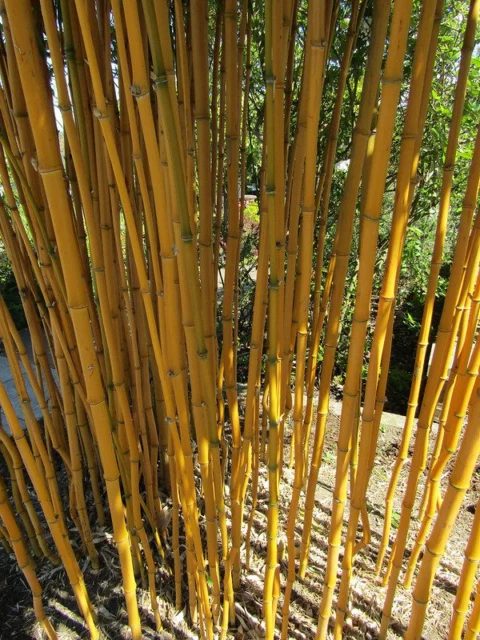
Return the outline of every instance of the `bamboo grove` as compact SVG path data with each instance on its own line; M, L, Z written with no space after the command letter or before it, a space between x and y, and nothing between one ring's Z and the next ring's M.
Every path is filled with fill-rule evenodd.
M42 589L34 568L41 560L63 566L91 638L100 637L94 599L90 600L71 537L77 536L94 569L101 561L94 538L97 526L112 528L132 639L143 637L136 587L147 586L158 632L163 628L158 601L158 568L163 566L174 586L176 608L188 607L189 620L203 638L226 637L236 617L235 598L248 568L260 475L269 479L262 611L266 639L291 637L290 603L296 580L308 580L317 487L328 424L330 396L354 237L359 228L356 287L338 440L325 575L318 597L317 638L343 637L356 560L371 543L367 494L374 469L394 334L395 303L434 75L439 30L450 0L422 0L419 22L412 23L413 0L352 0L332 112L321 109L336 30L340 0L169 0L0 0L0 234L18 285L32 343L33 363L4 301L0 299L0 333L22 407L23 425L2 382L0 402L6 419L0 429L0 539L15 557L32 592L35 614L48 639L58 637L42 606ZM420 639L436 573L480 455L480 348L477 333L480 304L480 220L477 209L480 174L480 131L476 138L454 240L454 254L426 386L421 386L455 183L456 157L475 42L480 0L471 0L466 9L440 192L435 203L436 231L407 413L385 500L382 540L374 547L383 608L378 621L381 639L395 620L395 599L401 580L412 589L410 621L404 637ZM264 41L258 44L264 81L259 195L260 223L246 390L238 386L240 258L247 188L246 173L253 18L261 14ZM364 76L353 127L348 168L333 224L329 215L340 122L352 56L362 29L369 30ZM475 574L480 558L480 512L477 508L451 615L449 638L476 638L480 628L480 587ZM398 146L389 242L379 293L373 291L380 220L385 215L384 194L394 144ZM279 487L288 466L295 470L289 495ZM394 498L402 498L399 524L392 527ZM413 63L405 75L406 48L414 41ZM400 497L399 478L408 461L408 481ZM327 244L327 220L335 229L333 244ZM325 144L318 145L320 129L329 127ZM306 13L306 30L299 29L299 11ZM401 116L401 138L395 141L394 128ZM42 419L35 417L32 400L40 406ZM439 428L431 430L440 406Z

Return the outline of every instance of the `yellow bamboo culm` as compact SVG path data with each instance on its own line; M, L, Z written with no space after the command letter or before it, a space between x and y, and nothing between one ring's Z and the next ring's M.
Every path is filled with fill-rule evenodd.
M480 586L477 582L477 588L475 596L474 605L471 613L468 619L464 636L465 640L476 640L480 631Z
M441 627L451 640L479 636L480 590L473 596L480 553L479 497L474 480L480 454L480 342L478 331L480 308L480 128L475 120L478 74L477 28L480 0L392 0L215 0L0 0L0 338L5 377L0 382L0 551L28 585L32 622L51 640L64 633L54 602L57 584L48 573L62 571L90 638L108 635L108 603L97 602L97 572L108 569L109 588L122 590L124 621L133 640L167 631L223 640L251 629L268 640L294 638L300 607L307 635L340 640L365 621L355 614L359 584L367 576L370 591L384 598L376 618L369 621L385 639L393 621L405 626L407 638L420 638L438 624L429 611L435 579L460 517L467 520L466 493L476 506L463 557L453 609L442 609ZM410 330L415 357L408 400L402 433L387 434L394 456L386 462L383 412L394 391L398 332L411 293L426 286L420 330ZM416 232L422 265L430 263L422 283L412 283L412 236ZM395 608L399 580L413 589L411 611ZM343 383L339 420L333 416L332 383ZM405 466L408 472L398 524L394 516ZM373 494L385 507L381 522L370 514ZM415 538L410 541L419 490L423 489ZM9 273L16 281L20 305L12 307ZM427 376L424 366L434 332L437 340ZM318 485L332 493L329 512ZM429 438L439 413L435 444ZM106 568L112 549L119 557Z
M465 557L454 603L450 625L449 634L449 640L460 637L468 610L471 594L473 590L477 568L480 561L480 538L479 534L480 520L480 511L478 501L475 507L475 515L465 552Z
M410 519L420 474L425 464L425 455L431 425L442 386L442 372L447 369L452 345L451 334L446 332L442 323L437 344L417 425L417 435L408 482L402 505L402 512L394 550L390 557L388 571L383 581L388 582L388 589L383 610L381 637L386 636L397 583L409 530ZM429 281L429 287L432 291L436 289L441 260L453 176L453 165L460 124L460 119L465 99L466 82L471 58L471 48L475 33L480 3L473 1L470 7L464 38L464 45L457 83L454 107L444 170L437 231L432 259L432 266ZM442 315L448 326L453 310L453 301L450 307L445 306ZM425 307L424 318L428 312ZM453 286L456 281L451 281Z
M450 475L448 487L435 523L426 545L426 552L421 564L413 594L412 616L405 637L409 639L420 637L434 575L445 549L447 539L456 517L465 493L469 486L471 477L480 452L480 432L478 428L478 421L480 417L480 397L478 387L474 392L466 429L455 465Z
M37 577L20 529L15 519L13 512L9 503L4 483L0 477L0 516L5 525L5 531L6 539L11 545L16 557L18 564L24 575L32 591L34 611L37 619L50 640L57 640L57 635L44 611L42 601L42 589Z

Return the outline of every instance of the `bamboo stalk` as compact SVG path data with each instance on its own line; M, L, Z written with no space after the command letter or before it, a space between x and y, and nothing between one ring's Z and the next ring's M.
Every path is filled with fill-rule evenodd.
M308 35L309 49L306 54L309 58L308 97L304 178L304 187L301 228L301 262L297 271L298 286L295 307L298 311L297 324L297 363L295 377L293 420L295 451L295 476L292 491L287 528L288 558L288 578L284 596L282 637L286 638L288 631L288 614L291 592L295 576L295 525L299 500L304 478L304 453L302 428L303 422L303 401L308 327L309 293L313 255L313 242L315 203L315 180L318 128L323 86L323 71L325 60L326 36L326 22L328 18L324 1L310 6L308 21L310 31Z
M401 282L402 253L409 215L415 211L416 176L432 87L443 0L423 3L419 25L409 26L412 3L395 2L389 33L390 3L286 0L264 4L243 1L62 0L58 3L0 0L2 27L0 42L0 236L18 286L32 345L31 358L4 301L0 300L0 330L26 426L23 430L3 386L0 397L13 437L0 427L0 445L9 486L0 486L0 510L10 524L0 526L1 545L16 555L32 588L36 615L54 638L41 606L41 592L30 556L63 564L92 637L98 633L81 572L68 539L71 528L95 568L99 559L93 532L111 522L119 552L129 625L134 638L141 636L136 584L149 592L157 632L161 627L155 577L160 562L170 577L175 608L186 605L194 633L203 638L228 635L251 562L263 482L268 477L263 619L265 638L288 637L296 575L306 578L318 479L326 434L331 380L352 294L356 296L340 428L333 507L317 637L326 637L337 578L344 510L349 490L351 511L345 543L334 637L341 638L355 557L371 538L366 492L375 461L393 340L394 300ZM409 582L436 513L440 509L420 571L409 634L418 637L437 562L429 551L443 553L445 532L452 524L461 499L449 489L442 503L439 477L457 448L478 368L480 217L473 219L478 183L478 131L461 216L448 221L457 236L436 351L421 412L419 429L387 593L381 635L385 635L420 473L427 468L428 433L441 388L446 387L440 428L432 455L421 514L424 520L406 572ZM405 429L389 487L379 568L386 550L398 474L406 458L419 391L453 189L464 180L464 161L452 177L469 66L479 2L471 0L446 156L431 273ZM396 193L361 415L363 360L381 247L377 247L383 200L393 180ZM260 226L252 232L255 265L253 306L243 306L244 216L248 176L259 180ZM460 583L451 635L464 623L477 557L472 534ZM336 198L335 158L339 141L350 160L336 221L328 213ZM474 456L471 424L458 454L463 492ZM408 102L400 91L404 54L416 38ZM310 453L317 359L323 353L313 447ZM248 370L243 368L244 318L251 322ZM289 428L292 472L283 471ZM468 636L476 633L478 607L474 606ZM47 545L44 515L53 537L53 552ZM455 365L447 382L448 362L455 347ZM364 70L357 53L369 49ZM35 418L32 401L39 404L43 420ZM342 125L355 119L353 134Z
M391 554L390 560L391 572L388 579L389 585L385 600L382 618L381 637L385 637L391 614L395 591L409 529L410 517L416 493L418 479L425 464L425 453L428 442L429 430L442 385L441 380L442 370L447 366L451 342L449 333L442 338L444 328L449 328L441 321L438 341L417 426L417 435L407 487L402 506L402 513L395 543L395 552ZM453 176L453 165L465 95L468 70L471 58L472 47L480 3L473 1L470 5L455 96L454 106L445 163L439 214L439 219L432 258L431 275L429 279L429 290L435 290L441 263L441 258ZM445 307L441 318L447 321L450 317L448 311L449 307ZM432 308L425 307L424 316L431 315ZM433 297L427 292L427 299L433 301Z
M426 550L421 564L412 598L412 613L405 638L420 638L423 626L435 572L445 551L446 544L466 491L470 485L471 478L480 452L480 432L478 428L478 421L480 417L480 398L477 388L473 393L471 408L467 425L455 464L449 478L449 484L436 521L426 545Z
M358 189L361 177L363 163L370 133L370 124L380 76L380 69L389 11L388 3L379 3L375 13L363 92L354 137L351 160L342 198L338 223L339 231L333 275L334 286L331 301L324 346L324 359L322 365L314 442L305 503L305 511L301 550L300 577L305 577L310 541L315 489L319 473L328 409L330 390L330 384L339 332L339 313L344 290ZM325 603L325 611L331 606ZM326 602L330 600L330 596L326 596Z
M465 552L465 557L454 601L448 639L453 640L461 635L462 630L469 608L471 594L473 590L477 567L480 561L480 537L479 533L480 523L480 506L477 501L475 508L475 514Z
M34 103L38 114L43 110L42 126L34 123L33 132L37 139L37 151L42 179L50 204L50 210L53 216L62 216L62 221L55 225L60 259L65 263L68 259L69 268L65 273L69 308L79 347L79 354L82 361L82 370L90 373L85 379L97 439L101 443L99 449L101 454L110 501L115 533L124 575L124 586L130 625L134 637L140 637L141 633L135 594L135 582L124 517L122 511L117 466L110 432L103 425L109 425L109 414L106 406L91 334L85 285L78 281L82 271L80 265L75 269L73 265L80 262L77 246L72 238L74 234L71 219L65 218L63 212L68 210L58 147L49 143L57 140L47 93L40 82L26 81L27 66L34 65L37 79L41 79L40 62L28 36L33 30L27 2L14 4L8 3L7 12L17 45L16 54L26 98L32 109Z
M477 590L475 596L474 606L470 615L467 622L467 625L464 637L465 640L476 640L480 631L480 588L477 582Z
M365 501L368 479L369 451L376 448L374 424L376 389L380 373L380 366L391 313L390 307L394 302L404 235L407 221L406 206L394 209L392 220L392 231L381 293L369 363L362 417L359 458L360 462L351 502L351 510L342 567L342 575L337 613L335 635L340 635L346 611L358 520ZM404 131L404 143L401 148L397 181L397 194L408 194L408 187L411 171L413 144L417 133L414 128L418 116L427 56L433 22L436 0L423 5L414 60ZM395 110L396 104L390 102L386 92L390 87L390 80L397 77L403 65L396 60L389 65L391 57L387 56L384 78L384 83L388 83L382 91L382 100L380 105L376 139L365 203L365 215L361 233L359 283L357 290L357 301L370 301L371 289L366 295L361 287L362 275L362 257L373 254L371 247L376 245L376 238L367 226L367 222L378 221L382 204L377 191L379 176L386 177L387 163L381 168L382 150L389 147L384 143L385 129L384 119L389 105ZM356 308L354 318L359 324L353 324L351 342L355 345L365 345L365 321L370 317L370 309L363 303L363 312L358 319ZM369 270L366 281L373 281L374 257L367 266ZM350 400L352 391L347 385L349 369L347 365L346 395L342 416L345 409L345 402ZM404 55L406 40L396 48L392 39L392 50ZM392 139L394 119L390 119L390 128L386 133L386 139ZM410 16L397 14L401 23L408 24ZM363 360L363 352L358 358L358 376ZM396 15L395 8L391 24L395 24ZM370 195L374 179L374 197ZM399 97L399 88L397 84L396 101ZM363 335L359 335L363 322ZM399 220L397 216L402 212L403 216ZM388 157L383 156L383 162L387 161ZM356 394L360 391L357 385ZM395 114L391 110L390 117Z
M0 477L0 516L6 528L14 552L19 566L23 573L32 591L33 603L36 618L45 632L49 640L57 640L57 635L51 623L45 614L42 602L42 589L37 577L20 529L17 524L7 496L5 484Z
M281 177L276 175L275 150L275 115L274 65L273 60L274 50L273 41L275 37L274 26L274 7L272 1L268 0L265 6L265 64L266 86L266 174L265 185L267 205L269 270L268 336L269 409L268 414L268 471L269 493L267 534L268 538L263 603L263 613L265 621L267 640L273 640L275 623L273 607L273 597L275 574L277 562L277 543L279 510L278 473L278 431L280 420L280 384L281 380L279 354L280 341L279 328L282 316L280 294L280 276L278 272L279 262L278 258L279 250L277 243L275 200L276 182Z

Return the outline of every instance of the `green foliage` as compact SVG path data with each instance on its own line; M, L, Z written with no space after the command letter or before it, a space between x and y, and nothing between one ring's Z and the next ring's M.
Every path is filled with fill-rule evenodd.
M239 291L238 302L239 306L238 321L238 359L239 381L246 382L249 355L251 327L251 310L253 307L255 291L257 270L258 250L259 222L254 220L248 221L245 215L245 222L242 247L241 251L239 269ZM255 216L250 210L250 215Z
M407 404L410 391L411 381L411 371L406 370L402 367L396 366L394 362L392 362L389 370L388 379L388 386L390 390L389 404L389 408L394 411L404 411Z
M244 212L244 221L255 224L258 224L260 220L259 213L259 208L257 202L249 202L246 206Z

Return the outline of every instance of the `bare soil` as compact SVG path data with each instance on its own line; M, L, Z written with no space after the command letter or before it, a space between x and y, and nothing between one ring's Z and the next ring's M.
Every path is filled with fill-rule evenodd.
M385 590L375 575L375 563L382 531L385 494L401 436L403 419L397 415L397 420L387 420L382 424L376 462L368 493L368 508L372 537L371 544L356 557L351 588L350 607L343 638L361 639L377 637ZM306 580L297 580L294 586L290 611L289 638L299 639L314 638L324 576L335 470L336 446L341 405L332 398L331 408L320 476L317 488L312 545ZM102 560L102 567L94 572L88 560L82 559L82 552L77 533L72 525L71 538L85 576L86 586L97 612L98 622L103 638L115 640L129 637L126 612L120 584L120 568L113 540L108 531L96 530L94 538ZM480 493L480 475L477 469L448 544L447 550L436 576L424 630L426 640L439 640L447 637L451 612L463 560L463 555L473 518L474 506ZM235 639L263 637L261 605L265 564L268 491L266 468L262 464L259 482L259 499L251 539L252 556L249 570L243 573L241 587L236 596L236 622L229 635ZM29 589L13 558L0 547L0 638L21 640L31 638L40 640L45 636L35 621ZM63 569L43 561L37 565L37 574L43 586L45 609L61 640L87 638L89 634L79 614L74 597ZM148 592L140 586L138 591L144 638L199 638L199 630L190 624L186 607L180 612L174 609L174 582L159 558L157 574L157 587L159 607L164 629L159 635L156 631ZM394 622L389 632L389 639L402 637L408 623L412 595L399 584L394 609ZM291 432L288 426L285 439L285 462L281 491L283 504L280 517L283 531L287 518L294 472L288 466ZM408 461L401 475L394 511L398 515L409 467ZM285 584L287 562L286 553L282 565L282 590ZM281 628L281 596L277 616L277 628ZM302 528L300 515L296 533L300 540ZM251 511L251 497L248 493L246 513ZM412 523L413 534L418 528L418 521ZM410 550L415 537L410 534L409 545ZM184 602L187 603L187 589L184 585ZM433 442L437 424L432 431ZM423 490L424 477L418 494ZM347 504L345 520L349 517ZM280 539L286 548L286 539Z

